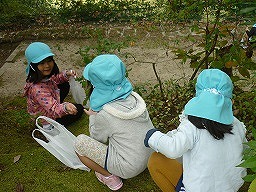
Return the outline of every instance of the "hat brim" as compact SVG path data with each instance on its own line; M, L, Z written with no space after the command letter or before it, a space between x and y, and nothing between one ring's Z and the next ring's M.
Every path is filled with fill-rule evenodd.
M83 77L87 80L89 80L89 72L91 65L91 63L89 63L89 65L88 63L84 69L83 73Z
M102 89L95 87L92 92L90 98L90 106L93 111L100 111L105 104L112 102L116 100L123 99L127 98L131 93L133 89L133 88L130 82L125 78L123 81L123 83L122 87L119 88L121 89L110 90L112 89Z
M232 103L231 99L226 97L213 94L211 93L205 92L196 97L192 98L185 106L184 112L186 115L190 115L207 119L224 124L229 125L233 123L234 119L232 108ZM216 97L222 97L221 99Z
M51 56L55 56L54 55L53 53L49 53L45 54L36 59L35 59L31 61L30 62L29 64L29 61L26 67L26 72L27 76L30 70L30 65L32 63L36 64L34 63L39 63L40 62L46 58Z
M54 55L53 53L49 53L45 54L33 60L31 60L31 63L38 63L45 59L46 58L51 56L55 56Z

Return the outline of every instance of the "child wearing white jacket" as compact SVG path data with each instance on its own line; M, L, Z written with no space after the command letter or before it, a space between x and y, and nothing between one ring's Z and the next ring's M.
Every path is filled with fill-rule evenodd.
M232 95L233 85L230 77L220 70L216 69L205 69L198 75L196 86L196 95L185 105L180 124L176 130L170 131L166 134L162 133L156 129L152 129L147 132L144 142L146 146L155 150L148 162L148 168L153 179L163 192L183 191L190 192L237 192L244 182L242 178L246 175L246 169L237 166L242 162L243 144L246 140L245 135L246 130L244 124L233 116L232 107ZM182 164L175 159L182 157Z

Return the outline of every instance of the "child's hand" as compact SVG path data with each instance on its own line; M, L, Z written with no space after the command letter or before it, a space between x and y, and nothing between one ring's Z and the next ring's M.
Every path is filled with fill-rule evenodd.
M72 76L75 78L76 78L77 74L76 75L76 71L75 71L71 69L72 70L67 70L66 74L68 77L68 78Z
M90 109L88 110L84 109L84 111L87 115L91 116L89 115L96 115L98 113Z
M77 108L75 107L76 106L71 103L66 103L65 108L68 113L68 114L75 115L77 112Z

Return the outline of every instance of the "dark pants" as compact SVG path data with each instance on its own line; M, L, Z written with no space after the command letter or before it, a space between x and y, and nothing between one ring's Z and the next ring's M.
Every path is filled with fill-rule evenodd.
M58 87L60 90L60 103L63 103L64 101L64 100L68 94L70 89L70 87L69 82L64 82L66 83L59 84Z
M84 107L80 104L73 104L76 106L77 110L78 111L76 115L67 115L60 118L57 118L56 121L66 127L67 126L71 124L79 119L81 119L80 118L84 112ZM64 100L68 94L70 89L70 86L68 82L64 82L66 83L59 84L58 87L60 90L60 102L63 103L64 101Z
M181 191L181 187L185 187L184 186L182 182L183 178L183 174L182 174L179 180L175 189L176 192L180 192Z

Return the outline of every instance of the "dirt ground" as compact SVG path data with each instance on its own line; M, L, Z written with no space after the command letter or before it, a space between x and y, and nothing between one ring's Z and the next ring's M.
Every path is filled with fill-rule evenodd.
M133 84L144 83L157 83L151 62L156 62L158 63L156 67L157 72L162 80L169 79L185 79L191 75L192 71L187 67L182 66L177 60L174 60L174 55L170 53L167 56L164 49L160 48L145 48L133 46L121 50L121 52L117 53L122 60L126 64L130 79ZM22 95L24 85L26 77L25 71L26 65L26 60L24 56L24 51L31 41L26 41L19 43L15 49L5 60L5 62L0 69L0 78L2 83L0 85L0 92L3 97ZM85 40L40 40L43 42L47 43L52 49L55 55L54 57L56 62L61 70L68 69L76 69L78 76L82 76L82 72L85 65L82 56L78 53L79 49L89 43ZM134 56L132 57L124 57L128 53ZM137 62L134 61L133 57L135 57ZM10 47L11 52L14 47Z
M156 64L156 70L162 81L163 80L170 80L168 79L183 81L187 81L189 77L191 77L193 70L189 68L188 64L182 65L180 61L176 59L170 48L168 52L164 46L156 46L158 39L165 39L171 42L175 42L175 40L186 36L188 30L184 28L180 29L176 29L172 28L171 30L160 30L156 33L152 33L148 31L144 30L138 42L132 42L130 47L121 49L117 54L127 66L128 74L130 79L133 84L145 83L149 83L153 84L158 82L157 81L152 65L154 61ZM85 64L82 57L79 52L84 46L94 44L88 38L80 39L57 39L45 40L39 38L35 40L25 40L14 43L0 43L0 95L3 97L22 95L26 77L25 71L26 65L26 60L24 56L24 52L27 46L33 41L41 41L47 43L52 49L55 55L54 57L56 62L61 70L68 69L75 69L80 77L82 73ZM116 27L110 26L106 32L110 35L119 35L115 38L123 37L128 30L132 33L137 33L135 28L123 26L124 27ZM179 45L185 47L191 47L194 45L186 39ZM151 41L151 45L147 44L148 41ZM256 55L254 52L254 61ZM131 55L127 57L126 55ZM135 58L137 62L133 59Z

